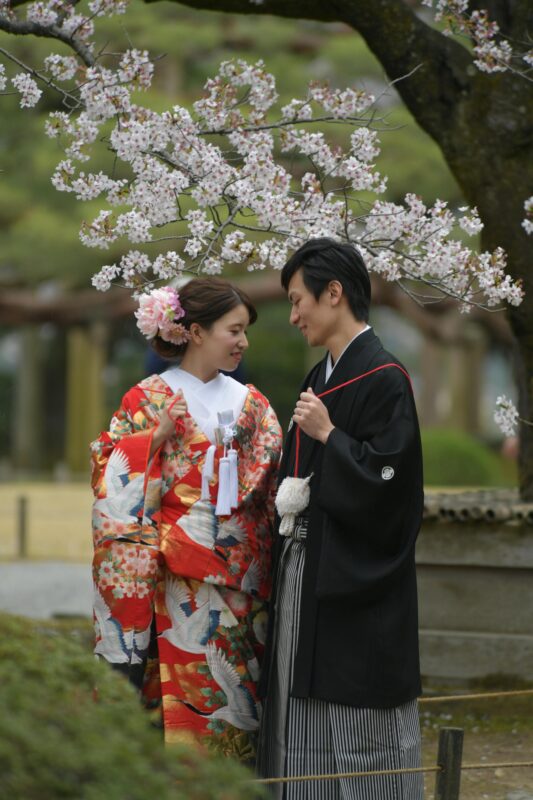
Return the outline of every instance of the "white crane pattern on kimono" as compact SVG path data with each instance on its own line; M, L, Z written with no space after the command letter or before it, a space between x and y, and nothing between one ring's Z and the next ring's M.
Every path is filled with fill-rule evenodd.
M95 584L94 589L94 612L97 624L97 630L100 637L94 650L95 654L102 655L109 663L126 663L137 664L142 663L150 642L151 626L137 632L133 630L124 632L119 622L112 617L111 611Z
M139 519L136 512L143 506L144 474L140 474L128 482L130 467L126 454L120 449L114 449L107 463L105 473L106 496L102 498L97 498L94 504L93 515L100 515L116 522L128 525L138 523Z
M182 581L174 577L167 577L165 588L165 598L168 614L171 620L172 626L161 633L160 638L166 639L174 646L186 652L198 654L205 653L210 639L213 634L219 626L232 627L238 624L236 617L224 601L216 587L209 584L200 584L198 590L194 595L196 610L192 611L191 596L187 588Z
M241 730L250 731L256 730L259 725L259 716L256 704L249 690L243 685L239 674L233 665L229 663L224 652L218 648L212 641L206 648L206 660L213 679L224 693L226 697L227 704L210 713L200 712L189 704L185 704L205 718L222 720ZM255 658L249 664L255 672Z
M243 543L247 537L246 531L240 527L237 521L231 518L219 523L213 504L205 500L197 500L191 508L188 514L178 518L176 522L189 539L203 547L212 550L218 545L225 547Z
M248 568L241 581L241 590L249 594L255 594L258 592L261 580L261 571L259 563L256 559L253 558Z

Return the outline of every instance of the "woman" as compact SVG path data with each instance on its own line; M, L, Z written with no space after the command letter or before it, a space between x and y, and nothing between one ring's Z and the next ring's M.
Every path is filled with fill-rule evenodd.
M258 315L244 292L220 279L192 279L178 294L170 287L159 288L141 298L137 324L162 356L180 360L160 375L152 375L127 392L109 427L93 444L95 624L97 641L95 652L127 674L141 688L147 707L161 708L166 741L203 740L220 751L253 760L259 715L256 687L270 585L270 555L274 489L281 444L280 426L266 398L253 386L244 386L220 371L235 371L248 345L246 331Z

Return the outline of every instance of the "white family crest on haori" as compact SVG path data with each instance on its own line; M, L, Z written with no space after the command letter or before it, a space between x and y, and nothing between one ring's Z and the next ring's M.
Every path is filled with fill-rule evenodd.
M381 476L383 480L389 480L393 478L395 473L394 468L391 466L384 466L381 472Z
M138 513L143 506L144 475L139 475L131 480L127 480L130 470L128 458L120 448L115 448L108 461L105 472L106 497L96 498L93 508L93 515L100 515L127 525L139 522Z
M308 507L310 496L310 489L309 484L313 473L306 478L290 477L286 477L279 486L275 501L275 505L278 513L281 518L279 533L285 536L290 536L294 528L296 516L304 511Z
M202 582L193 597L182 580L168 575L165 586L165 600L167 609L172 625L160 634L160 638L166 639L174 646L186 652L198 654L206 653L209 640L220 625L228 628L237 625L238 621L229 607L224 601L219 591L211 585ZM191 601L194 597L195 611Z
M139 632L129 631L123 631L119 622L113 618L111 612L95 584L94 589L94 611L96 622L96 631L100 638L96 645L94 653L103 656L109 663L124 663L139 664L143 662L143 657L147 650L150 642L151 626Z
M220 373L213 379L205 383L179 367L174 367L161 374L161 378L167 383L174 392L181 390L186 401L189 413L211 443L206 453L202 476L201 500L210 501L209 483L215 476L214 464L216 444L223 444L224 454L219 463L218 489L215 513L219 516L228 516L238 505L238 455L233 446L235 435L235 425L243 407L249 389L232 378Z

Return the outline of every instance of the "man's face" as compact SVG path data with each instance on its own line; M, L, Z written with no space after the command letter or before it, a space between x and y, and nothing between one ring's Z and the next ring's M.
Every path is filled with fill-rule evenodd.
M310 346L319 346L325 344L331 331L334 320L333 310L328 302L328 293L326 289L317 300L304 284L302 270L298 269L291 279L288 288L288 299L291 304L290 323L298 327Z

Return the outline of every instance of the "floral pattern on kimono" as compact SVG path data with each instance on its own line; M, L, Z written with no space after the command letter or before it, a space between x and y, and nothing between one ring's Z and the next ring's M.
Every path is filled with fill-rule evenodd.
M175 433L150 459L151 440L159 411L174 392L159 376L152 376L131 389L125 396L109 427L92 445L94 504L93 512L96 652L114 664L147 664L143 693L148 707L161 706L166 741L170 742L188 739L203 740L222 752L235 754L244 759L252 759L259 715L256 687L263 644L270 585L273 505L282 434L275 415L265 397L251 385L234 428L239 480L238 505L228 517L215 516L218 466L224 447L217 447L209 501L201 500L202 468L210 441L188 413Z

